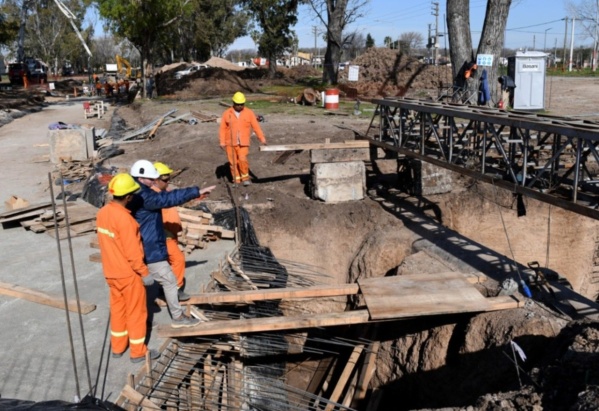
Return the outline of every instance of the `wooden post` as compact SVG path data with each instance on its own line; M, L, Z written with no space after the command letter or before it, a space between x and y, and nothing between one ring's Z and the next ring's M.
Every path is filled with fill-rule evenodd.
M330 400L331 402L326 406L325 411L332 411L339 399L349 379L364 348L364 344L360 344L355 347L347 362L347 363L331 395Z

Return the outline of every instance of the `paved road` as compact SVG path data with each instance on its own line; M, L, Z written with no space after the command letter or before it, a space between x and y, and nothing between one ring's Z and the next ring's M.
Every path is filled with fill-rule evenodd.
M102 273L100 264L89 262L88 258L94 251L88 246L93 234L72 239L74 271L70 262L68 240L60 242L68 298L75 299L74 272L81 301L97 305L96 310L82 317L83 329L82 334L78 314L69 313L73 339L72 351L65 311L16 298L0 295L0 321L2 325L0 336L0 397L39 401L52 400L72 401L77 396L82 397L92 389L97 397L114 401L125 383L127 374L139 372L140 365L130 363L126 356L100 365L100 360L103 350L107 350L105 340L108 316L108 291ZM49 162L38 162L40 157L49 154L47 131L49 123L60 121L67 123L92 123L98 128L108 128L112 109L104 119L83 119L83 110L81 102L68 101L50 105L39 112L22 117L0 128L0 164L2 168L2 182L0 186L0 204L14 194L26 199L32 204L50 201L48 186L48 174L54 166ZM36 234L18 227L0 229L0 281L62 296L60 260L56 240L46 234ZM188 258L188 291L197 291L218 263L218 259L233 246L232 241L212 242L207 250L195 250ZM157 323L169 323L168 311L163 310L154 316ZM153 335L149 343L150 348L158 348L164 341ZM75 355L76 372L71 358ZM89 365L89 373L85 360L87 356Z

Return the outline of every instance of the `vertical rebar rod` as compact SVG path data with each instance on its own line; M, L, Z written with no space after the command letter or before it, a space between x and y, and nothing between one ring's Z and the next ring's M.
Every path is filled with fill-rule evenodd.
M62 256L60 242L60 238L58 234L58 226L56 204L54 197L53 183L51 173L48 173L48 177L53 215L55 230L55 235L57 246L58 258L60 270L62 287L66 318L71 354L75 379L77 403L80 399L80 390L74 345L69 312L67 294Z
M70 223L66 200L63 176L60 172L61 190L62 201L65 217L65 221L70 260L74 287L79 325L82 339L84 359L86 370L88 385L88 392L92 394L92 387L91 378L87 348L81 310L81 306L75 265L73 251L72 240L70 232ZM58 238L58 226L55 225L55 232Z

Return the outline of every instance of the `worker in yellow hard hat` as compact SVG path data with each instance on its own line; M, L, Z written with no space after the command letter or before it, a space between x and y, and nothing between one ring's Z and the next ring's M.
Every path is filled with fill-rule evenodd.
M176 207L162 208L162 213L163 225L166 237L166 242L168 257L168 261L177 280L178 297L179 301L186 301L191 297L182 290L185 284L185 257L178 245L178 235L182 230L182 225L180 217ZM159 176L154 182L152 189L157 192L168 191L169 185L173 171L169 166L161 162L155 162L154 166L158 172Z
M232 98L233 105L223 113L221 121L219 135L221 148L226 152L230 167L232 177L232 181L235 187L242 182L245 187L251 184L249 172L249 165L247 157L249 152L251 130L253 129L258 139L263 145L267 144L264 135L253 111L245 106L246 100L244 94L240 92L236 92Z
M113 358L120 358L129 346L130 350L130 359L133 363L144 361L148 349L145 343L147 322L146 290L144 286L152 285L153 280L144 261L144 253L141 240L139 225L125 206L133 199L133 194L140 189L140 185L128 174L122 173L112 177L107 189L113 198L111 202L100 209L96 216L97 232L104 276L109 287L111 344ZM156 351L150 350L150 357L156 359L161 355Z

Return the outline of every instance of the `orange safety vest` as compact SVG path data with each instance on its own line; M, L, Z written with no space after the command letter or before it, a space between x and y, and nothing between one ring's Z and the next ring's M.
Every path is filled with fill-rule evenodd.
M144 255L138 223L132 216L129 210L117 202L111 202L99 210L96 217L97 233L101 253L101 257L104 274L106 278L126 278L134 275L147 276L149 272L144 260Z
M253 129L257 137L263 144L267 142L254 113L250 108L244 108L239 114L239 118L237 118L234 108L230 106L223 114L221 121L219 133L220 143L221 146L250 146L250 141L251 129Z

